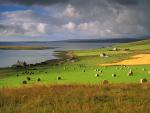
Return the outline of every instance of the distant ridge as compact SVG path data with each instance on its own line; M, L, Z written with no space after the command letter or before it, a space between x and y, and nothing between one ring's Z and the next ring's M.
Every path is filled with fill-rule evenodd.
M150 36L145 36L148 38L139 37L141 38L113 38L99 39L69 39L65 40L51 41L0 41L0 45L6 45L4 44L9 45L7 44L13 45L17 43L18 44L19 42L19 45L30 44L35 43L39 44L43 43L56 42L62 42L77 43L91 43L89 42L96 43L124 43L138 41L149 39L150 39Z
M82 43L90 43L88 42L97 43L101 43L99 42L104 43L124 43L138 41L149 39L150 39L150 38L116 38L114 39L77 39L67 40L63 41L66 42L75 43L73 42Z

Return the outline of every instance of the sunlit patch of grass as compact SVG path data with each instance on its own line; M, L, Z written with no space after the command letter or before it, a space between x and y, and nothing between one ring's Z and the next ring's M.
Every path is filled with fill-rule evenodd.
M150 89L150 85L148 84L143 85L137 84L115 84L113 85L61 85L57 85L43 86L37 85L30 87L25 87L10 89L11 88L6 88L0 89L0 112L3 113L17 113L15 112L24 113L68 113L72 112L79 113L117 113L123 112L124 113L149 113L150 107Z

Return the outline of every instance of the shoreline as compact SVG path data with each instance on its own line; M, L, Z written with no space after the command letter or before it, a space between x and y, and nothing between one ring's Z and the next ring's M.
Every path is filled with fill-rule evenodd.
M33 67L47 64L52 65L58 65L63 63L72 58L73 56L72 57L68 55L67 54L71 51L54 51L53 57L54 55L56 58L48 60L45 60L45 61L33 64L32 63L30 64L31 63L27 64L30 66L28 67ZM14 68L12 66L8 67L10 66L6 67L0 67L0 69L6 69L11 68L9 69Z

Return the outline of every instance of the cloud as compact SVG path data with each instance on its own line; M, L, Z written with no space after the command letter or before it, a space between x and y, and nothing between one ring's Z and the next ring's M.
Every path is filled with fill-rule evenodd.
M8 3L12 3L26 5L46 5L61 4L69 4L69 3L73 4L84 5L80 3L88 4L89 2L92 3L98 3L97 5L100 5L98 4L102 2L100 1L105 1L103 0L94 0L90 1L84 0L0 0L0 3L3 4ZM105 0L106 1L114 3L117 3L123 5L134 5L138 4L140 0ZM142 0L144 1L146 0Z
M150 0L4 0L0 0L0 4L8 4L13 6L13 4L24 5L28 6L29 10L8 11L10 12L5 11L0 13L0 33L4 35L14 35L18 34L27 35L43 36L48 35L50 39L54 36L62 37L71 36L68 38L77 37L75 36L84 37L102 37L106 36L110 37L116 35L122 37L125 35L134 35L132 34L141 35L149 35L150 31L150 16L149 12L150 8ZM33 10L33 7L37 7L34 9L43 9L40 12Z
M62 25L62 28L72 31L73 30L75 30L76 26L76 24L72 22L70 22L64 25Z
M64 9L63 16L70 18L76 18L80 16L80 15L76 9L70 4L69 4L65 10Z
M47 25L45 25L49 23L42 23L44 22L40 17L30 10L24 10L26 11L21 11L7 12L0 14L2 15L4 19L0 21L1 22L0 29L0 33L3 35L33 35L44 34L48 31L46 31Z
M46 33L46 24L40 23L37 25L37 31L40 33Z
M96 22L82 23L79 24L78 27L80 30L88 30L93 29L94 30L98 28L98 26L96 26L100 23L96 21Z
M0 2L1 4L12 3L26 5L47 5L61 3L65 3L71 1L69 0L0 0Z

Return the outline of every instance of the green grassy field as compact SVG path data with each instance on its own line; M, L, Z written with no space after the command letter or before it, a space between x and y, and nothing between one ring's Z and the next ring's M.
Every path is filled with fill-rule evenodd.
M121 61L129 58L134 55L141 54L150 54L150 40L135 42L126 44L116 45L112 47L90 50L71 51L58 53L58 56L62 58L59 59L45 62L40 64L32 65L25 70L24 68L0 68L0 113L149 113L150 109L150 83L139 84L141 78L145 78L150 82L150 65L121 66L111 66L107 67L99 66L99 64L107 63L111 63ZM105 53L110 57L104 58L99 56L100 53ZM99 84L104 80L108 80L110 84ZM110 51L115 47L120 48L120 51ZM133 75L128 77L129 70L133 70ZM27 81L27 84L22 84L23 81ZM116 74L116 77L113 77L112 74ZM27 77L31 79L32 80L27 80ZM61 77L60 81L57 77ZM40 82L36 80L40 78ZM99 77L94 75L99 74Z
M145 40L143 41L135 42L131 43L116 45L111 47L96 49L90 50L70 51L66 53L72 56L73 56L78 60L72 60L66 61L62 63L56 62L52 65L52 64L48 62L48 63L41 65L31 66L28 70L28 72L32 72L35 73L31 75L29 74L24 74L25 70L21 69L16 69L10 68L0 69L0 87L18 87L23 85L22 81L26 80L27 82L27 87L29 84L29 86L33 84L100 84L101 81L106 79L107 80L111 83L139 83L140 79L143 78L150 80L150 74L148 73L150 70L150 65L129 66L123 67L125 66L114 66L106 67L98 66L98 64L109 63L121 61L129 58L132 56L137 54L150 53L150 40ZM106 58L103 58L99 57L100 53L105 53L110 57ZM133 76L128 76L128 73L130 69L133 71ZM110 51L115 47L122 49L118 51ZM98 69L103 72L101 73L94 70ZM116 77L112 77L112 73L117 75ZM31 79L29 82L27 79L28 75ZM63 79L57 80L58 75L59 76ZM41 80L39 83L37 80L39 77ZM101 75L98 77L94 76L97 74ZM124 50L124 49L128 49L129 50Z

